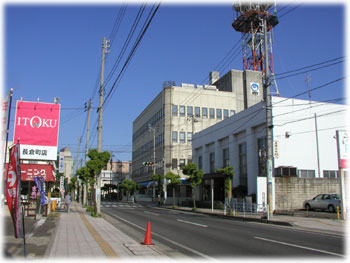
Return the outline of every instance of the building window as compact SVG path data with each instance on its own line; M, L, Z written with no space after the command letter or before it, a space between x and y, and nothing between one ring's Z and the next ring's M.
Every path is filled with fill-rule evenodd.
M224 109L224 119L228 118L229 117L229 113L228 109Z
M184 168L185 164L185 159L180 159L179 165L181 170Z
M224 150L223 148L223 167L228 167L229 165L229 148L225 148Z
M202 156L199 156L198 159L198 169L201 170L202 170L203 163L202 162Z
M230 110L230 116L236 115L235 114L235 110Z
M180 138L180 143L185 143L185 132L180 132L179 136Z
M192 132L188 132L187 135L187 142L192 142Z
M259 138L257 141L257 147L258 153L257 151L258 157L258 168L259 172L258 176L266 176L266 141L266 137L262 137L264 138Z
M246 143L241 143L243 144L239 144L239 181L240 185L245 186L247 186L247 158Z
M193 115L193 107L191 106L187 106L187 115L188 117L192 117Z
M215 171L215 154L216 153L213 152L209 153L209 169L210 173L214 173Z
M203 118L207 118L208 116L208 108L204 108L203 106L202 110L202 114Z
M180 112L180 116L185 116L185 106L180 106L179 110Z
M216 113L217 119L222 119L222 109L216 109Z
M178 106L176 105L172 105L172 116L177 116L178 114Z
M195 107L195 117L200 117L200 107Z
M211 108L209 109L210 119L214 119L215 117L215 109L213 108Z
M177 135L177 131L173 131L172 134L172 142L175 142L175 144L178 140Z
M326 178L338 178L338 171L332 170L323 170L323 177Z
M172 169L177 169L178 168L177 159L172 159Z
M299 174L299 177L302 178L315 178L315 170L298 170Z

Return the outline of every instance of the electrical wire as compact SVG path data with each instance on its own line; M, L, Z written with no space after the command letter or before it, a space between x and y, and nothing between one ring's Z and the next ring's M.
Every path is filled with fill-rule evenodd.
M158 6L156 7L144 28L141 34L139 34L139 36L134 45L120 72L113 84L113 85L110 90L106 97L102 106L103 107L110 99L117 86L117 84L120 80L122 75L126 69L130 62L145 33L146 33L148 28L159 8L161 3L159 2Z

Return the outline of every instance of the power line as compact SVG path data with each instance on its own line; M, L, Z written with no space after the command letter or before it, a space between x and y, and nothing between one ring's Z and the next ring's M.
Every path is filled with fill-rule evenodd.
M281 18L286 15L293 11L297 8L301 6L303 3L300 4L292 8L281 15L278 16L278 18Z
M316 87L305 92L300 93L293 96L277 102L272 104L273 107L275 105L281 103L287 100L300 96L309 92L312 91L323 88L335 83L344 79L346 78L344 77L337 79L329 82L320 86Z
M302 121L315 118L314 116L312 116L304 118L291 121L283 123L284 124L274 124L274 126L279 126L279 127L289 124ZM348 110L346 109L342 109L344 110L339 110L331 112L330 112L323 114L317 115L317 118L326 116L338 113L345 112Z
M280 73L276 73L275 76L277 76L291 73L302 70L316 66L322 65L327 63L335 61L346 57L344 56L340 57L339 57L325 61L311 65L307 66L297 69L292 70L285 72ZM344 62L343 60L342 62Z
M337 62L327 65L313 69L312 69L305 71L289 75L282 77L276 78L276 80L279 80L295 76L303 74L314 71L325 68L339 64L344 62L344 59L343 61Z
M139 36L134 45L128 57L114 83L106 97L104 101L103 106L109 101L112 95L112 94L117 86L118 81L120 80L122 75L126 69L130 62L145 33L146 33L148 28L159 8L161 3L159 3L155 10L154 10L152 15L148 21L141 34L139 34Z

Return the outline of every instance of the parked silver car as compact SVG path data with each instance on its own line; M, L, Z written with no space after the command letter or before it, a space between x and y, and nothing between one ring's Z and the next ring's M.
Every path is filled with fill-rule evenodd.
M318 209L323 210L327 210L332 213L336 211L336 210L338 206L340 210L340 198L339 194L320 194L316 196L311 200L308 200L304 201L303 207L307 210L313 210Z

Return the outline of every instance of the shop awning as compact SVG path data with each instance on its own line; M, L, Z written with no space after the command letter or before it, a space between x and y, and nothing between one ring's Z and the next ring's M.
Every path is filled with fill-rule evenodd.
M55 176L55 171L53 165L49 164L20 164L21 174L21 181L34 181L34 177L39 176L43 176L46 183L47 182L54 182L56 181ZM5 170L5 178L7 175L8 163L6 163Z

